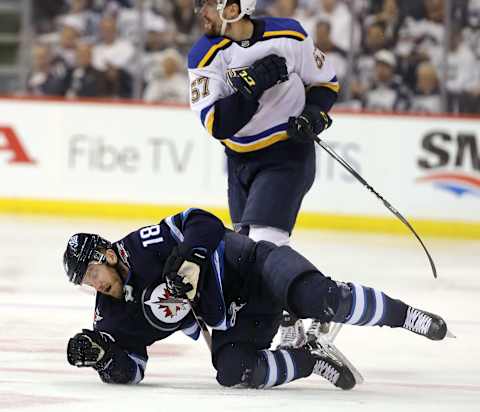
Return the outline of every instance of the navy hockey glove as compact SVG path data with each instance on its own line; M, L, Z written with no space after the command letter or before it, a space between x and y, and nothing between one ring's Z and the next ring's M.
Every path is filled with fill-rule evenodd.
M272 54L258 60L248 67L240 70L232 70L227 73L227 79L231 86L247 98L251 99L258 100L265 91L277 84L288 80L288 72L285 58Z
M199 248L194 248L190 250L184 250L181 244L172 250L164 265L163 272L168 290L174 297L181 298L186 297L191 300L197 297L200 275L204 266L207 262L207 253L205 249Z
M330 127L332 123L332 120L329 115L318 107L313 105L307 105L298 117L289 117L287 132L289 138L294 140L306 142L311 141L319 134Z
M97 331L82 329L82 332L77 334L69 340L67 350L67 358L69 363L74 366L81 367L92 367L97 370L100 370L104 369L112 358L112 345L114 341L108 334Z

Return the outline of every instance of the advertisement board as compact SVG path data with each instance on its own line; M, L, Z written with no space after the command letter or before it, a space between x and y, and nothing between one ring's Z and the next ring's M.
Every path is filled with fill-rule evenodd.
M0 98L0 211L16 211L43 212L48 208L56 213L102 215L109 209L112 215L128 217L151 213L151 209L199 206L213 209L228 217L226 163L222 145L203 130L198 119L186 107L93 102L38 101ZM480 118L435 117L334 113L334 125L320 136L401 213L440 234L451 225L457 226L445 232L459 231L469 236L480 236ZM339 227L366 228L377 225L388 230L394 218L382 203L321 148L317 146L317 179L303 202L299 225L313 227Z

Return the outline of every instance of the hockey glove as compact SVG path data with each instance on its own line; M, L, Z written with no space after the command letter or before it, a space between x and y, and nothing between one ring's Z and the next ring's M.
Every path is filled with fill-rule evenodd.
M174 297L181 298L186 297L192 301L198 295L198 285L202 269L207 262L207 254L205 250L201 248L194 248L190 250L183 250L182 244L174 248L164 264L163 273L169 291Z
M258 100L265 91L277 84L288 80L288 72L285 58L272 54L258 60L248 67L240 70L232 70L227 73L227 79L231 86L247 98L251 99Z
M97 331L82 329L82 332L77 334L69 340L67 350L67 358L69 363L74 366L81 367L92 367L97 370L100 370L104 369L112 358L112 345L114 341L108 334Z
M307 105L298 117L289 117L287 132L289 138L294 140L306 142L311 141L319 134L330 127L332 123L332 120L328 114L316 106L312 105Z

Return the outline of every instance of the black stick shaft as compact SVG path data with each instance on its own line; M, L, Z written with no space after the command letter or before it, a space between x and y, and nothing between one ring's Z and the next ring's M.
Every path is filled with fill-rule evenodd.
M197 323L201 330L201 332L206 343L211 353L212 349L212 339L210 333L206 324L203 320L198 314L194 305L192 301L189 300L190 308L191 306L192 313Z
M353 168L350 164L339 155L327 144L317 136L313 135L315 142L327 152L332 157L337 161L360 182L364 186L379 199L382 201L386 208L400 220L403 224L409 228L409 229L420 243L428 258L434 278L437 278L437 271L433 260L425 245L417 233L412 226L403 215L399 212L381 195L357 172Z
M170 298L162 298L158 299L158 303L169 304L188 304L190 307L195 320L200 328L205 341L211 352L212 346L212 341L210 333L206 324L203 320L198 314L195 307L194 303L190 300L186 298L168 297Z

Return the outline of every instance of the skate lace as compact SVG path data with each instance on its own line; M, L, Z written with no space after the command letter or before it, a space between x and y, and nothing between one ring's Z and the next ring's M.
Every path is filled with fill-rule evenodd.
M321 376L329 381L333 384L335 385L338 380L340 376L340 372L324 360L318 360L314 367L314 373L315 373Z
M432 322L432 318L423 312L419 310L409 307L407 310L407 315L403 327L414 332L424 335L426 335L429 329Z

